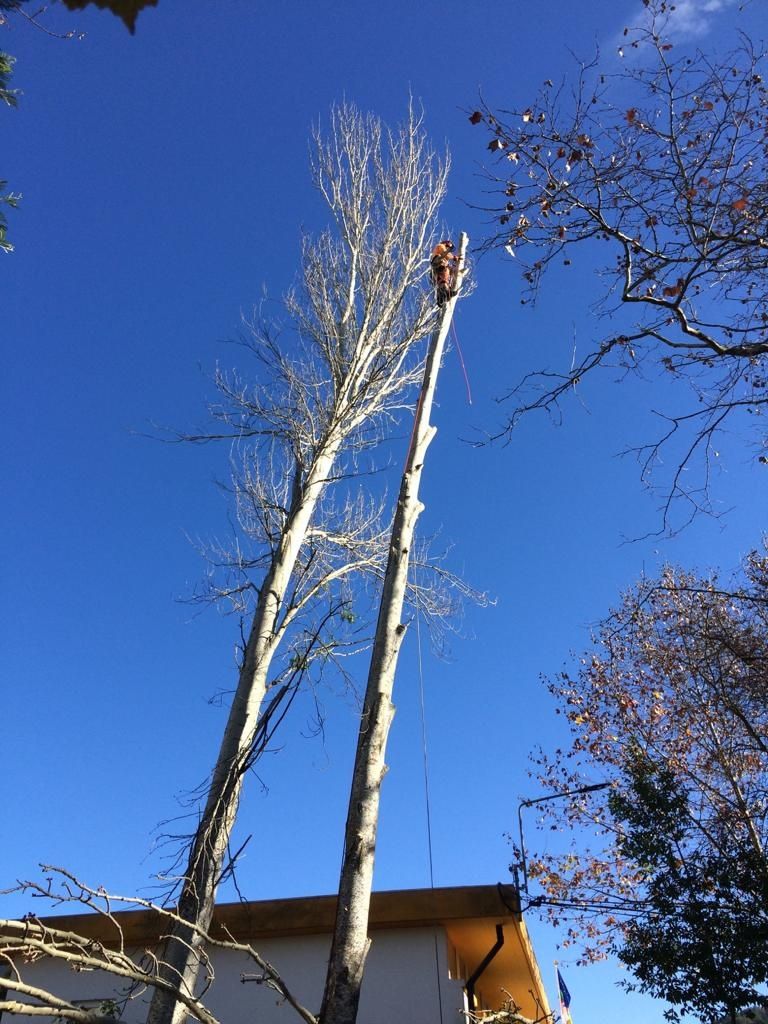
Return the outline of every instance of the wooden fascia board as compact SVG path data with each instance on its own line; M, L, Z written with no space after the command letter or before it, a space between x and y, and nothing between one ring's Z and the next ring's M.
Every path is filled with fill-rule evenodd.
M502 900L496 886L470 886L423 890L401 890L372 893L370 920L370 929L428 926L462 919L491 918L500 923L513 917L510 907ZM217 906L211 933L215 938L229 936L239 941L330 932L334 921L337 896L319 896L224 904ZM41 919L42 924L54 929L75 933L110 945L119 942L130 947L155 946L166 929L161 916L152 910L115 911L109 918L98 914L63 915Z

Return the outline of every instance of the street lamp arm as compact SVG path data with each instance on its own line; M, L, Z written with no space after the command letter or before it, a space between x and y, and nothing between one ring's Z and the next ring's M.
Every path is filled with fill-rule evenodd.
M519 836L520 863L523 873L523 889L528 895L528 885L527 866L523 832L522 809L552 800L599 791L610 787L613 783L605 782L592 784L531 799L525 799L519 802L517 811Z

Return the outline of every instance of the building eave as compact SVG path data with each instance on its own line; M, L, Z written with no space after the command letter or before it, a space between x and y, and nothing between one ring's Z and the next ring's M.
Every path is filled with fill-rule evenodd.
M510 896L503 899L498 886L467 886L439 888L379 891L371 894L370 929L427 926L465 919L491 918L502 923L516 917L516 897L513 890L505 890ZM317 896L217 904L211 931L213 938L231 937L238 941L253 939L330 932L333 926L337 899L335 895ZM153 910L140 909L115 912L108 916L97 914L59 915L41 919L42 923L61 931L69 931L107 943L119 937L123 945L138 947L156 944L166 930L160 914Z

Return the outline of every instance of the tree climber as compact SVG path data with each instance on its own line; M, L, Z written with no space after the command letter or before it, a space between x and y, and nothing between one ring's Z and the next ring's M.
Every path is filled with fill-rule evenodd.
M458 292L453 288L455 268L458 257L454 252L454 243L447 239L438 243L433 250L430 262L430 278L436 289L436 299L438 307L442 307L448 299L454 297Z

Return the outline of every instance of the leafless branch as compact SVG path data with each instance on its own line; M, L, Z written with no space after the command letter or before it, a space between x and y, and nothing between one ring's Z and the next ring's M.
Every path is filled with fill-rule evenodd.
M572 90L546 83L529 107L495 112L483 105L470 119L486 127L497 163L487 169L489 189L487 209L495 225L483 247L507 251L523 278L522 303L537 301L547 272L565 274L578 254L596 261L603 283L596 313L626 326L613 327L568 371L543 370L530 374L502 399L516 406L496 438L508 438L522 416L537 409L560 415L560 403L574 393L580 381L600 368L619 368L623 374L653 373L691 387L695 405L667 418L673 429L644 448L643 482L655 477L659 453L667 451L677 468L671 483L664 482L663 528L671 527L673 507L686 504L692 513L708 510L709 469L716 437L727 422L749 422L759 450L764 453L768 440L760 418L768 403L768 245L763 228L768 217L764 127L768 96L761 72L766 58L744 38L740 50L715 61L701 52L677 57L664 32L675 20L664 0L649 0L650 22L637 30L627 29L626 46L644 54L616 75L604 71L600 59L581 67ZM683 473L697 479L683 487Z

